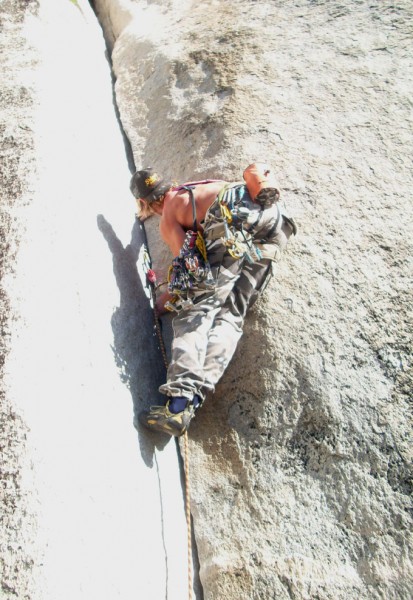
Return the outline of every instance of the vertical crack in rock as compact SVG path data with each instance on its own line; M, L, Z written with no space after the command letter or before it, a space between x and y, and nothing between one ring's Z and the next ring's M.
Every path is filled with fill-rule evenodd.
M131 143L125 130L122 121L116 97L116 91L115 86L116 80L111 57L111 52L116 39L110 19L110 14L103 14L103 20L106 22L102 22L102 16L96 8L96 1L88 0L102 29L107 49L106 57L109 65L112 79L112 93L114 110L124 142L126 155L130 172L132 173L136 170ZM203 600L203 593L202 584L199 575L200 566L193 521L191 516L191 540L193 572L193 581L192 583L197 600ZM162 489L158 465L156 460L157 473L159 485L162 519L162 534L164 553L166 578L166 591L168 589L169 570L167 549L165 545L163 515L163 502ZM184 473L185 471L182 456L179 444L177 443L177 453L180 467L182 488L184 491L186 483ZM145 225L142 223L142 229L146 238ZM148 246L147 239L145 244ZM165 335L168 336L168 330ZM152 364L150 368L154 368Z

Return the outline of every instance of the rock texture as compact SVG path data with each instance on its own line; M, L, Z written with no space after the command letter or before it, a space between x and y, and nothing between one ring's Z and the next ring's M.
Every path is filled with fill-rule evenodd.
M38 56L21 33L25 16L37 12L37 2L1 2L0 13L2 69L0 99L1 112L0 123L1 136L0 177L1 190L0 209L0 422L0 557L1 598L28 598L31 586L31 571L33 564L32 544L35 526L35 508L28 498L32 490L32 484L22 474L30 471L30 454L27 450L26 436L28 428L8 393L5 381L6 357L10 346L15 312L5 283L12 274L21 232L19 217L27 204L27 195L31 180L34 176L34 148L32 132L33 94L30 88L30 70L36 67Z
M116 104L137 166L153 164L176 180L207 176L240 179L243 167L255 159L270 161L276 167L284 202L300 226L263 297L246 318L245 334L224 377L190 428L191 503L202 587L195 590L196 600L301 600L410 599L412 595L412 358L411 335L412 212L409 192L412 186L412 8L409 0L332 0L192 1L94 0L93 4L103 28L113 66ZM2 87L1 313L2 341L1 434L1 596L8 600L180 599L186 596L186 536L179 464L175 444L132 428L133 411L151 402L162 373L143 272L143 236L128 189L128 162L116 119L104 43L86 0L2 0L0 10L3 30ZM170 256L159 241L156 218L145 224L155 268L161 279Z
M412 81L411 28L412 11L410 2L331 2L300 0L293 2L137 2L96 0L95 4L111 48L120 117L132 146L136 165L154 164L177 180L211 175L239 180L243 167L254 159L270 160L276 167L288 209L295 215L300 228L264 297L248 316L243 340L227 372L191 429L192 507L205 598L263 599L276 598L410 598L412 594L411 532L411 244L412 212L410 204L412 139L411 92ZM155 224L147 223L156 268L163 270Z

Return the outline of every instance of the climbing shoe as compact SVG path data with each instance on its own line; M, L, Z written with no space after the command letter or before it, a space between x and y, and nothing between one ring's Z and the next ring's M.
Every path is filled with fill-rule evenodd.
M139 415L139 422L145 427L151 430L165 433L172 436L180 436L184 434L188 428L191 421L195 414L195 407L191 400L187 400L186 407L181 411L176 413L169 410L169 400L165 406L153 406L148 410L142 411Z

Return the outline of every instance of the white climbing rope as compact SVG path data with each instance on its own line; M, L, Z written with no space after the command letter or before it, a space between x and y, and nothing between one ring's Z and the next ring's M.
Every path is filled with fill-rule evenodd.
M188 599L192 600L192 592L193 588L192 581L193 580L192 573L192 538L191 517L190 494L190 482L189 459L189 439L187 431L185 431L184 438L185 456L184 460L185 480L185 501L186 511L187 533L188 541L187 545L188 549Z

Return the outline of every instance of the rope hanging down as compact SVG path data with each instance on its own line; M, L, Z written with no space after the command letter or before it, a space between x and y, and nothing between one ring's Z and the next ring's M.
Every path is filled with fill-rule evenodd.
M192 600L193 596L192 554L192 538L191 517L190 494L190 482L189 459L189 444L188 431L184 432L184 463L185 485L185 506L187 530L187 542L188 584L188 600ZM155 326L159 341L165 367L168 368L168 361L160 324L159 315L156 306L156 276L152 268L147 268L147 279L149 284L154 310L154 318ZM150 260L148 254L148 264Z

